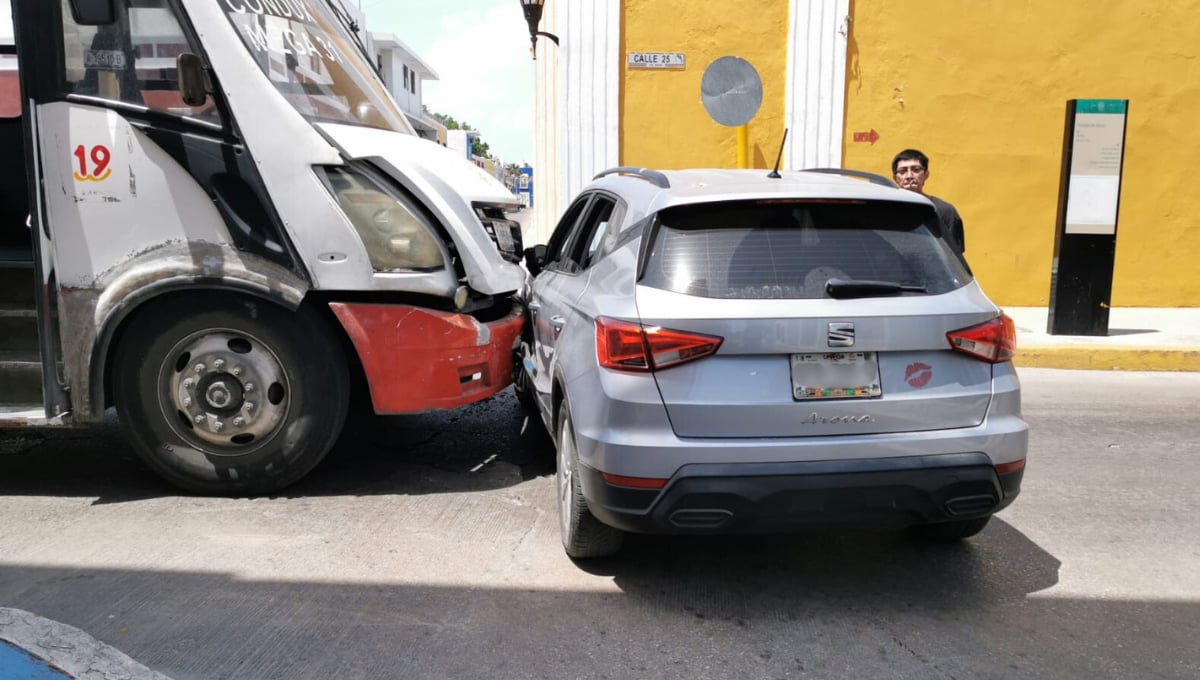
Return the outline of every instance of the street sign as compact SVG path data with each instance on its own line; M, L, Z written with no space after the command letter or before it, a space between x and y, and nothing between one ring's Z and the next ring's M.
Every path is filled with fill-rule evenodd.
M763 99L763 85L757 70L747 61L739 57L727 56L716 60L709 65L701 80L701 99L706 110L717 124L729 127L738 127L748 124L758 112Z
M686 65L686 58L684 53L663 53L641 52L632 52L628 54L627 61L628 68L635 69L684 69Z

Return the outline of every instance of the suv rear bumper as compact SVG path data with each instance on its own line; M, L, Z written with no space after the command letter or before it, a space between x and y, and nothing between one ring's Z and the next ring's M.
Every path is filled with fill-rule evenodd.
M895 458L756 464L700 464L683 466L662 490L631 489L608 484L598 470L580 465L581 483L592 513L602 522L626 531L641 533L744 533L786 531L825 525L860 525L878 528L893 528L987 516L1009 505L1019 493L1023 470L999 476L985 453L963 453Z

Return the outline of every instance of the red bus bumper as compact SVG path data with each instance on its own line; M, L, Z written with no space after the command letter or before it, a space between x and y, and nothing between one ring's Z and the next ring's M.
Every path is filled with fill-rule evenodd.
M375 412L379 414L401 414L453 408L481 400L496 393L511 383L513 347L523 322L522 310L518 307L502 319L485 323L466 315L403 305L329 303L352 341L365 371Z

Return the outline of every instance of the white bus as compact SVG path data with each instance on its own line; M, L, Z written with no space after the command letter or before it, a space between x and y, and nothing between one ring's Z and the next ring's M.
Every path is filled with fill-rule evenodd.
M441 146L417 137L361 49L339 0L13 0L9 18L0 13L0 204L0 428L95 425L113 405L128 437L148 466L174 484L197 493L246 494L270 492L298 480L321 460L340 434L353 386L361 385L380 415L458 407L493 395L511 381L513 344L521 329L522 312L510 295L524 283L519 226L504 217L519 201L494 178Z

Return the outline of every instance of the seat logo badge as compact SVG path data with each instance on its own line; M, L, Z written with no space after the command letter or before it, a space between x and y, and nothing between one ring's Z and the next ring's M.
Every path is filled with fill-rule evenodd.
M855 343L855 328L853 323L839 322L841 323L829 323L828 328L828 345L831 347L852 347Z

